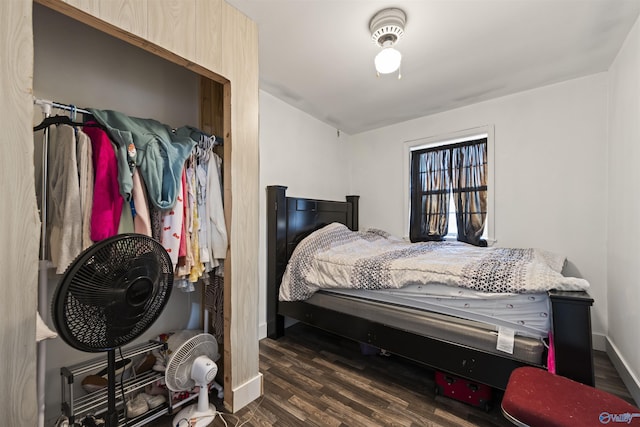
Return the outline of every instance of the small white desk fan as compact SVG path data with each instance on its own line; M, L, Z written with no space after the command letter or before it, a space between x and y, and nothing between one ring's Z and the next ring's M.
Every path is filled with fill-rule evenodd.
M174 417L172 426L187 427L204 427L210 425L217 413L215 405L209 403L209 385L215 378L218 368L215 362L220 357L216 340L211 334L203 333L191 338L179 347L170 357L165 373L165 381L169 391L181 391L190 390L195 386L199 386L198 402L183 409ZM222 388L214 383L220 397L222 393Z

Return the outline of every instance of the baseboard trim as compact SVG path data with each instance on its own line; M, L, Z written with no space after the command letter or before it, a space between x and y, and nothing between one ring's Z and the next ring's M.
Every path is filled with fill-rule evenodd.
M606 352L615 368L637 405L640 406L640 382L636 376L632 373L623 357L621 355L614 343L607 337L606 340Z
M267 337L267 324L265 321L264 323L260 323L258 329L258 340L261 340Z
M263 375L259 372L255 377L233 389L233 405L232 412L235 413L259 397L263 394Z
M592 347L594 350L601 351L606 351L606 345L607 339L606 335L597 333L593 333L592 336Z

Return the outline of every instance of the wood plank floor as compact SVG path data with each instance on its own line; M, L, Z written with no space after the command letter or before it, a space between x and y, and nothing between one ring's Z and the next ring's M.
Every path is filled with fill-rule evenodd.
M260 370L264 376L264 395L235 414L225 414L226 425L251 427L264 426L405 426L409 427L448 426L513 426L502 415L500 409L501 392L495 393L494 405L488 412L436 394L433 370L395 356L367 356L362 354L357 343L315 329L300 323L288 329L286 336L276 341L264 338L260 343ZM595 352L596 387L615 394L632 403L631 397L605 353ZM171 417L165 416L151 425L155 427L171 427ZM219 417L210 426L226 426Z

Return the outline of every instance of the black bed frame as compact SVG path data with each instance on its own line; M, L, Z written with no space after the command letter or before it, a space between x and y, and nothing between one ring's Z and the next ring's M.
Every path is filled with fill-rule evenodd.
M353 340L369 344L448 373L504 390L512 371L527 363L510 358L508 354L502 356L448 341L424 336L358 317L302 302L278 302L279 286L290 255L298 242L313 231L332 222L343 223L353 230L358 230L358 196L347 196L345 202L286 197L286 186L268 186L267 191L267 334L269 338L277 339L285 334L284 318L288 317ZM586 292L567 292L551 291L552 320L556 357L556 373L589 385L594 385L590 310L593 300Z

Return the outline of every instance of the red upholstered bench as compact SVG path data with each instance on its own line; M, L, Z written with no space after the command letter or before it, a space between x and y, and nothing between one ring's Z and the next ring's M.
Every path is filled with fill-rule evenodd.
M508 382L502 401L502 412L512 423L519 426L544 427L561 427L619 425L640 425L640 409L620 398L608 393L561 376L555 375L539 368L529 367L521 367L513 371Z

